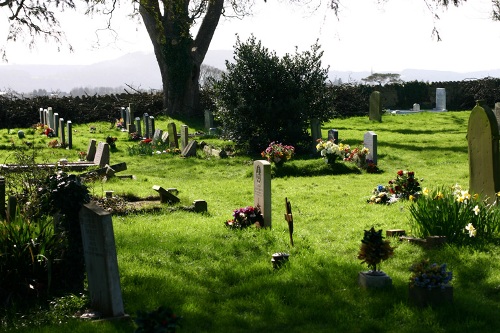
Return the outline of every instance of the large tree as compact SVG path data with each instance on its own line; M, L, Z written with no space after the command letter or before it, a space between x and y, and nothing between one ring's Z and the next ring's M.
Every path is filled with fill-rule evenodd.
M151 40L162 77L164 96L164 106L169 114L192 114L196 109L198 100L200 67L207 52L220 18L227 13L238 16L245 15L247 9L251 7L253 0L131 0L132 12L141 16ZM9 10L10 30L7 39L15 41L26 33L31 37L30 44L34 44L36 37L41 36L61 42L64 35L59 26L56 13L69 9L75 9L75 0L0 0L0 7ZM87 8L86 14L98 13L109 15L110 21L116 7L121 3L117 0L80 0ZM451 4L457 6L467 0L423 0L428 6L433 14L438 18L432 5L436 7L446 7ZM500 21L500 0L492 0L492 18ZM328 4L336 14L341 0L329 0ZM196 36L192 36L192 31L197 28Z

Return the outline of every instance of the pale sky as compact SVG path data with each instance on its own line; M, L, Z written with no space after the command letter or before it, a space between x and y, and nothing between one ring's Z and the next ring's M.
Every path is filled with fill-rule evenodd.
M421 69L463 72L496 69L500 68L500 22L490 21L490 0L469 1L459 8L451 7L447 11L439 10L441 19L435 22L443 40L438 42L430 36L434 25L432 16L422 0L378 0L382 3L377 5L377 0L343 0L338 20L332 10L327 9L324 1L316 11L308 7L277 3L273 0L257 0L252 16L243 19L221 20L211 44L210 50L233 50L237 33L243 42L252 34L267 48L281 56L286 53L294 53L296 45L299 51L306 51L318 39L324 53L322 60L324 67L329 65L331 70L355 71L393 72L409 69ZM39 41L37 48L31 51L20 42L8 44L9 64L88 64L115 58L130 52L152 52L152 46L142 23L137 24L119 15L115 15L114 26L118 33L118 41L111 43L105 34L101 34L101 43L96 45L96 29L104 25L103 21L65 12L62 27L75 51L70 53L64 49L59 53L54 45ZM8 23L3 18L0 27L0 44L5 39Z

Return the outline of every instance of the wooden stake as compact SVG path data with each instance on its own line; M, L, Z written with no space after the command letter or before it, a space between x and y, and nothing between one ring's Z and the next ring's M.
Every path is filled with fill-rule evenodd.
M285 197L285 204L286 212L284 216L286 221L288 222L289 232L291 245L294 246L293 237L293 218L291 206L290 202Z

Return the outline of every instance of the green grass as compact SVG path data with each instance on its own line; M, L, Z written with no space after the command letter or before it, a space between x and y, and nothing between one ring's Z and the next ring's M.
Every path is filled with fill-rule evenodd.
M181 332L477 332L500 332L500 278L499 247L491 244L480 250L450 246L435 250L425 250L415 245L392 239L391 244L396 247L394 256L380 266L393 279L393 288L386 290L362 290L357 285L357 273L366 269L356 257L363 237L363 230L373 226L377 229L402 228L410 232L408 204L403 202L389 206L369 205L366 201L377 184L386 184L401 169L414 171L422 186L431 188L459 184L468 189L468 167L466 134L469 111L390 116L385 116L382 123L371 122L365 117L333 120L322 127L323 138L331 128L338 129L341 141L354 145L362 142L364 133L369 130L377 132L380 174L358 172L348 165L331 169L318 157L292 159L280 170L273 170L272 189L272 229L229 230L223 226L234 209L253 204L252 156L242 156L226 159L187 158L159 156L128 156L126 134L109 128L107 123L97 124L102 133L91 135L85 125L74 125L74 147L72 151L45 148L41 150L44 160L53 161L63 157L76 161L78 150L85 150L90 138L103 141L108 134L118 137L117 150L111 154L111 163L127 162L128 170L121 173L135 175L135 179L115 179L91 185L94 196L104 196L105 190L113 190L115 194L156 195L152 185L178 188L181 205L191 205L195 199L207 200L209 213L199 214L184 211L141 213L113 217L123 297L126 312L134 317L138 310L150 311L161 305L169 306L183 318ZM410 306L407 301L410 264L424 258L447 263L454 275L454 303L448 306L420 309ZM22 332L131 332L135 327L130 321L84 322L70 319L66 324L48 324L16 330ZM285 212L285 197L291 202L295 224L294 247L290 247ZM276 252L290 252L289 263L277 271L272 268L271 255ZM20 143L15 130L8 132L0 132L0 144ZM157 128L166 129L167 119L157 119ZM0 150L0 161L6 160L11 150ZM43 143L44 139L34 135L33 141ZM190 124L190 133L201 129Z

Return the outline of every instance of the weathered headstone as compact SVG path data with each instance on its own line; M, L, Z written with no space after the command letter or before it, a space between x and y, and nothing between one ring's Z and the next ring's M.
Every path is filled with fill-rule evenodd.
M334 140L332 141L336 144L339 144L338 134L338 130L334 129L330 129L328 132L328 140Z
M169 136L168 131L164 131L166 132L163 132L162 137L161 135L162 142L166 143L170 141L167 140L169 140Z
M370 96L369 103L369 120L374 121L378 121L378 122L382 121L381 110L382 109L380 92L378 91L373 91Z
M413 109L412 110L416 112L420 112L420 105L418 103L414 103L413 105Z
M128 120L128 124L134 124L135 117L134 116L134 105L131 103L129 103L129 105L127 109L128 113L127 111Z
M67 144L68 144L67 148L70 149L72 149L72 121L68 119L67 124L68 140Z
M121 107L120 112L120 117L122 121L123 119L123 123L125 126L127 120L126 109L123 107Z
M48 120L48 110L46 109L44 109L44 125L48 125L47 126L49 125Z
M198 213L208 212L207 202L204 200L195 200L193 203L193 210Z
M61 118L59 119L60 139L60 143L63 147L65 144L65 131L64 126L65 122L63 118Z
M377 135L374 131L369 131L365 133L364 138L364 145L367 149L368 147L369 152L366 157L367 160L371 160L374 164L378 164L377 157Z
M173 192L168 191L162 187L154 184L153 189L159 193L160 197L160 202L163 203L167 203L174 204L180 202L180 199L172 193Z
M141 121L140 117L136 117L135 120L135 124L136 130L139 136L142 136L141 129Z
M58 113L54 113L54 134L57 138L59 135L59 115Z
M174 123L169 123L167 127L168 133L169 147L172 148L177 148L179 147L177 133L176 128L176 124Z
M313 118L315 119L311 119L311 134L314 144L314 148L316 145L317 140L322 138L321 127L321 123L319 119Z
M161 140L163 133L164 132L160 129L156 129L153 135L153 140L156 141Z
M496 199L496 195L500 190L499 142L498 134L499 134L498 124L494 114L483 101L478 101L471 113L469 118L467 135L468 145L469 169L469 186L471 193L476 193L487 197L491 203Z
M48 107L47 111L48 123L49 128L53 129L55 127L54 120L54 113L52 107Z
M153 116L149 116L149 138L152 138L155 131L155 118Z
M94 203L84 204L79 213L79 220L81 229L84 254L91 308L95 311L99 312L105 318L125 316L120 283L119 272L111 214Z
M143 136L145 139L149 139L150 137L149 133L150 129L149 122L149 116L146 112L145 114L143 114L144 129L144 133Z
M42 124L44 124L44 112L43 108L39 108L39 120L41 121L38 121Z
M109 143L99 142L97 147L96 152L94 159L94 164L99 166L101 168L106 167L104 166L109 165L110 161L110 156Z
M256 160L253 164L254 188L254 207L260 207L264 220L264 227L272 227L271 214L271 163L266 160Z
M213 118L213 113L210 111L206 110L204 113L205 125L205 129L208 131L212 128L214 127Z
M446 111L446 92L445 88L436 88L436 111Z
M181 152L181 156L184 157L196 156L197 142L196 140L191 140Z
M181 149L183 149L187 146L188 142L188 126L186 125L181 125L180 133L181 141Z
M95 157L96 151L96 141L95 139L91 139L89 142L89 144L87 150L86 160L88 161L92 161L93 162Z

